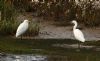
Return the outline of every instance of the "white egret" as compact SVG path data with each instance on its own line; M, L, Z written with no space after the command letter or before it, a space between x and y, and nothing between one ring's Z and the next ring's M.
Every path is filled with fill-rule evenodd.
M28 20L24 20L24 22L20 24L16 32L16 37L20 36L21 35L26 32L26 29L27 31L29 24L28 26L29 21Z
M82 31L76 28L77 26L77 21L73 20L72 22L74 25L73 29L74 37L78 40L82 42L85 42L85 39L83 33L81 32ZM79 47L80 49L80 45L79 43Z

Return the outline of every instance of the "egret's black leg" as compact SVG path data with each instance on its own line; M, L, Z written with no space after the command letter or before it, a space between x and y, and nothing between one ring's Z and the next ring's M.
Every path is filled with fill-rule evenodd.
M80 40L78 43L78 47L77 52L79 52L81 47L80 44Z
M79 50L81 47L80 46L80 42L79 40L78 46Z

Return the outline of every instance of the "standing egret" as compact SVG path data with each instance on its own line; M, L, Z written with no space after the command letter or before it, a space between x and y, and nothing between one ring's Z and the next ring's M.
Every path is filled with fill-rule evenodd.
M74 25L73 29L74 37L78 40L82 42L85 42L85 39L83 33L81 32L82 31L76 28L77 26L77 21L73 20L72 22ZM80 49L80 43L78 44L79 46Z
M21 35L26 32L26 29L27 31L29 24L28 26L29 21L28 20L24 20L24 22L20 24L16 32L16 37L20 36ZM22 37L21 36L21 38L22 38Z

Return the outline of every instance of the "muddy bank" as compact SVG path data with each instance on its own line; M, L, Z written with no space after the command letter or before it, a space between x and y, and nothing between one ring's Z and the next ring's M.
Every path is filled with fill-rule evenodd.
M57 26L53 25L56 23L51 19L47 20L42 19L44 18L39 17L35 17L31 14L33 13L27 13L23 15L20 15L17 19L17 20L21 20L21 21L25 19L32 19L32 22L38 22L40 27L40 31L38 32L40 32L38 36L32 37L35 38L41 38L46 39L50 38L59 39L74 39L74 37L72 31L72 27L74 26ZM89 28L83 27L82 31L83 31L84 34L87 41L92 40L100 40L100 27L93 28Z
M72 31L72 27L74 26L56 26L52 24L55 22L51 21L41 21L40 24L40 33L37 37L36 35L36 38L45 38L45 39L50 38L54 38L57 39L55 38L60 39L74 39L73 32ZM84 26L82 30L85 36L86 40L100 40L100 28L99 27L95 28L86 28Z

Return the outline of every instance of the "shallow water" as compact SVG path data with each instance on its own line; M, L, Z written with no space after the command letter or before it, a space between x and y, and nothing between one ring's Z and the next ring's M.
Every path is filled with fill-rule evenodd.
M74 54L63 56L62 55L12 55L12 54L6 56L2 56L0 57L0 61L99 61L100 59L99 59L99 56L95 55L93 56L93 55L86 55L84 56L84 53L83 56L82 55L79 55L79 54L75 56ZM79 56L78 55L79 55Z
M65 40L59 39L60 40L54 39L30 39L32 40L24 39L23 40L17 39L13 39L8 37L4 38L2 37L0 41L0 49L1 47L5 49L2 50L6 52L2 52L0 54L0 61L100 61L100 47L98 46L95 47L95 46L82 45L79 45L83 48L80 48L80 52L78 48L77 50L78 45L76 44L70 44L73 43L77 43L77 40L76 42L72 42L76 40L66 39L67 40L63 39ZM8 54L7 52L12 53L14 54ZM28 52L31 53L33 54L27 54ZM15 55L18 53L20 55ZM4 50L7 49L6 51ZM97 41L96 43L98 43ZM7 53L7 55L5 54ZM3 54L5 55L2 55ZM22 54L24 55L21 55Z
M0 61L65 61L66 58L61 56L53 56L43 55L45 56L41 55L8 55L4 57L0 57Z
M46 56L38 55L8 55L4 57L2 57L1 56L0 61L47 61L47 57Z

